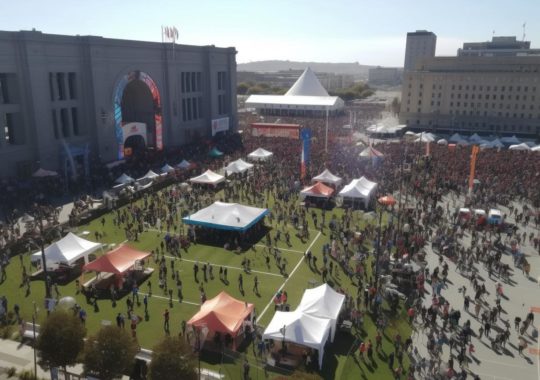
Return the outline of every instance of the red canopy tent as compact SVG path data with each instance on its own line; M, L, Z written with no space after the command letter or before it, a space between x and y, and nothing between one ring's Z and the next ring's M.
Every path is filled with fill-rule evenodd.
M201 307L199 311L187 322L187 325L199 329L204 327L208 328L208 330L225 334L229 334L234 338L237 336L241 329L245 320L251 315L254 309L254 305L234 298L223 291L215 297L206 301Z
M151 253L136 250L126 245L122 245L93 261L87 264L83 268L83 270L88 271L104 272L117 274L121 274L132 268L135 265L136 261L142 260L151 255Z
M301 194L305 196L318 197L327 198L331 197L334 192L334 189L318 181L315 185L307 187L301 191Z

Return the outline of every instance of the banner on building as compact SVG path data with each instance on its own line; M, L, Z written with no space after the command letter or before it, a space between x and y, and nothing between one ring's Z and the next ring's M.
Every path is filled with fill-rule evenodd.
M224 117L226 118L214 119L212 121L212 136L214 136L218 133L223 131L227 131L229 128L229 117Z
M301 179L305 179L307 172L307 168L309 164L310 158L310 149L311 137L312 137L310 129L304 128L306 129L302 129L300 136L302 141L301 162Z
M148 144L147 137L147 128L146 123L136 122L131 122L122 125L123 143L125 144L126 140L130 137L132 136L139 135L143 138L146 144Z
M252 123L251 126L251 132L254 137L264 136L265 137L276 137L296 139L300 139L300 132L301 126L298 124L283 124L261 123Z

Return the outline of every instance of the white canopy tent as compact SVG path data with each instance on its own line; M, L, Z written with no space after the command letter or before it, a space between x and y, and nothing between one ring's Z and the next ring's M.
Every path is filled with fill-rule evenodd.
M520 144L512 145L509 147L509 150L515 150L526 151L530 151L531 149L527 144L523 143Z
M429 132L424 132L420 133L418 138L414 141L417 142L432 142L436 141L437 137L437 136Z
M58 176L58 174L56 171L48 170L41 168L37 169L32 175L32 177L37 178L41 178Z
M124 173L122 175L115 180L115 183L123 185L131 183L135 181L133 178Z
M460 133L455 133L447 140L451 143L462 143L467 142L467 139L459 134Z
M56 269L60 263L71 265L83 256L85 263L88 263L88 255L102 247L102 243L97 243L83 239L70 232L64 237L45 248L45 255L47 266L47 268ZM39 251L31 255L31 262L42 261L42 253Z
M183 160L176 166L179 168L183 169L187 169L191 167L191 163L184 159L185 160Z
M439 139L437 142L438 145L448 145L448 141L445 139Z
M248 163L241 159L236 160L230 163L225 167L225 171L228 175L232 174L236 174L245 172L254 167L254 165L250 163Z
M332 322L330 319L315 317L298 311L292 312L286 312L276 311L273 318L264 332L262 338L265 339L272 339L276 341L283 341L309 347L318 350L319 356L319 368L321 368L324 355L324 347L328 339Z
M268 209L257 208L234 203L215 202L211 205L193 214L182 219L185 224L196 225L212 228L225 230L244 231L250 228L261 219L268 214Z
M345 299L345 295L339 293L327 284L324 284L318 287L310 289L306 289L303 295L299 305L296 310L297 311L316 317L323 318L327 318L331 320L331 341L333 342L335 336L337 321Z
M521 143L521 140L519 139L514 135L510 137L503 137L499 140L503 143L509 145L516 145Z
M273 153L262 148L259 148L254 151L250 153L247 157L251 159L264 161L268 159L273 156Z
M325 169L322 173L312 178L312 182L320 182L334 185L335 186L339 186L342 182L342 178L337 176L333 174L327 169Z
M377 186L377 183L370 181L363 176L359 179L354 179L342 189L339 193L340 196L344 198L363 199L366 208L368 207L370 199L372 195L375 191Z
M384 154L371 146L369 146L362 150L359 154L360 157L367 157L371 158L376 157L384 157Z
M174 168L168 164L166 164L161 168L161 172L163 173L167 173L174 172L175 170L175 168Z
M225 181L225 177L210 170L205 171L205 172L198 176L191 178L189 181L193 183L203 184L216 185L224 181Z
M535 151L536 152L540 151L540 145L538 145L533 147L532 146L531 151Z
M157 178L160 175L151 170L149 170L144 176L138 179L139 180L151 179L150 180Z

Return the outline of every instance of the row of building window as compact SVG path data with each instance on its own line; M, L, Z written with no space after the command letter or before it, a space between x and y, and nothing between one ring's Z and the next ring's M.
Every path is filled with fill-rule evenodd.
M0 114L2 125L2 130L0 130L0 133L3 132L3 138L0 142L0 145L6 145L10 146L15 145L23 145L26 139L25 137L25 133L22 122L21 115L19 112L12 112L10 113L6 113Z
M77 99L76 73L72 72L65 73L61 72L50 72L49 75L49 81L50 97L52 102L58 101L73 100Z
M202 72L181 72L181 90L182 94L187 93L202 92Z
M226 72L224 71L219 71L221 72L217 72L217 87L218 91L225 91L226 89Z
M477 128L487 129L491 131L503 131L524 132L533 133L540 128L533 126L529 125L511 124L513 125L503 124L488 124L485 122L468 122L463 121L459 122L452 123L452 128L459 127L465 127L474 128L479 129ZM421 125L420 120L416 120L416 125ZM431 119L428 124L431 126L434 124ZM406 120L407 125L410 125L410 120ZM443 125L439 126L448 128L448 126Z
M184 122L189 121L198 120L203 118L203 106L202 95L197 97L191 97L182 99L182 119Z
M53 132L56 139L68 138L74 136L81 136L82 132L79 123L78 111L76 107L72 107L69 108L52 109Z
M17 79L15 74L5 73L0 73L0 105L5 104L18 104L18 90Z

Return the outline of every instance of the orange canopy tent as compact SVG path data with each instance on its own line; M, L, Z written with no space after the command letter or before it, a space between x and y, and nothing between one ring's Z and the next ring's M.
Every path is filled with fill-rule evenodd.
M122 274L134 266L137 261L142 260L151 255L151 253L136 250L126 245L122 245L93 261L87 264L83 268L84 271L89 271L104 272L118 274Z
M334 189L318 181L315 185L307 187L301 191L301 194L305 196L328 198L334 193Z
M187 325L197 328L207 327L211 331L229 334L233 337L237 335L245 319L254 311L254 305L236 299L223 291L215 297L207 301L201 306L200 311L195 314L187 323Z

